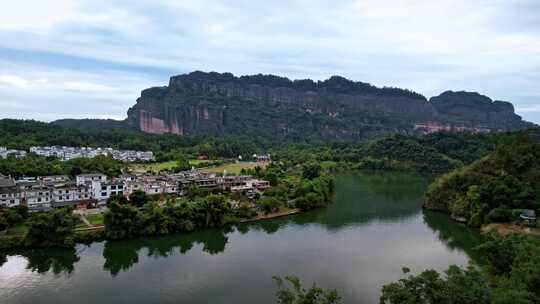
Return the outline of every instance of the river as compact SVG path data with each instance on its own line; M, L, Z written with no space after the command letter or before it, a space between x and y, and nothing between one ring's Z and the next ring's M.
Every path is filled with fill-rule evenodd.
M382 285L403 277L402 267L408 267L415 273L428 268L443 270L452 264L465 266L471 260L477 260L473 248L480 241L477 232L449 220L447 215L423 211L421 207L423 195L429 180L413 174L389 172L364 172L339 175L336 182L336 201L328 208L290 217L243 225L235 228L208 230L183 235L110 242L96 242L89 246L79 245L73 250L45 249L0 255L0 302L4 304L17 303L94 303L275 303L275 286L272 276L297 275L306 286L315 282L323 288L337 288L345 303L377 303Z

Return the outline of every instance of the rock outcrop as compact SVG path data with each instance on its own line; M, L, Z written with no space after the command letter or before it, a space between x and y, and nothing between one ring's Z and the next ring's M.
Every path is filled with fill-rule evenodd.
M427 122L435 122L472 128L480 127L490 130L510 130L526 128L531 125L515 114L511 103L499 101L494 101L477 93L457 92L448 91L428 101L425 97L412 91L394 88L378 88L366 83L351 81L337 75L325 81L295 80L269 75L260 75L236 77L229 73L214 73L194 72L171 77L168 86L151 88L143 90L135 105L128 111L128 122L131 126L144 132L161 134L166 133L197 135L213 135L228 134L266 136L310 137L343 139L358 138L387 133L413 133L415 124Z
M490 129L500 130L513 129L518 129L531 125L522 121L521 117L515 114L513 105L509 102L503 101L492 101L489 97L472 92L460 92L446 91L438 96L430 98L430 102L435 108L440 117L448 122L470 126L481 126Z

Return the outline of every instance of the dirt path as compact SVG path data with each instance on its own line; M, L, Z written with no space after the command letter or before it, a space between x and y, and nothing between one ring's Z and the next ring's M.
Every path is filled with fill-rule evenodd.
M81 220L89 227L93 227L93 226L87 219L83 214L81 214L79 215Z
M270 219L275 218L287 216L299 213L301 209L291 209L289 210L268 214L260 213L254 218L248 219L246 219L239 222L243 223L252 222L266 219Z

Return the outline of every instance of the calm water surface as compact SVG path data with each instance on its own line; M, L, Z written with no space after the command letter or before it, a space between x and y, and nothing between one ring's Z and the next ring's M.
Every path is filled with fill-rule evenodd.
M479 241L478 233L450 221L445 215L421 211L422 195L429 181L419 176L401 173L369 172L338 176L336 187L336 202L328 208L288 218L267 221L225 230L208 230L190 234L128 241L94 243L89 246L79 245L74 251L48 250L0 254L0 303L190 303L274 303L275 286L271 276L297 275L306 285L314 282L326 288L338 288L346 303L377 303L382 285L402 277L401 268L406 266L417 272L430 267L441 271L451 264L465 265L476 256L472 249Z

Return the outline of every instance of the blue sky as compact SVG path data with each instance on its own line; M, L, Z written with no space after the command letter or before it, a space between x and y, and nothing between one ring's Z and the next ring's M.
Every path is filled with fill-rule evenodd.
M169 76L194 70L229 72L236 74L270 73L295 78L325 79L332 75L339 75L380 86L394 86L408 88L430 97L446 90L477 91L494 99L512 101L517 112L528 120L540 123L540 1L536 0L357 0L320 1L316 0L268 1L249 0L164 0L142 1L112 0L19 0L3 2L0 17L0 118L28 118L49 121L61 118L123 118L143 88L167 84Z

